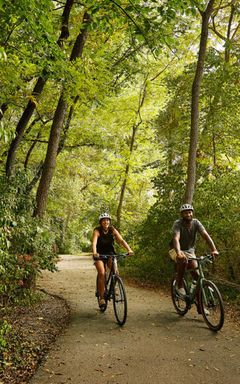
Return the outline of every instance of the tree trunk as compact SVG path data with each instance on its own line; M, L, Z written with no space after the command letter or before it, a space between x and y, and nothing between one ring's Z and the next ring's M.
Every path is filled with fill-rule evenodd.
M35 214L41 217L45 209L46 202L50 185L55 167L56 161L56 156L59 144L61 129L63 124L67 109L67 103L64 97L63 92L60 97L54 117L53 122L51 129L47 151L45 161L43 166L42 173L36 197L37 201L36 210Z
M184 199L184 203L192 203L195 188L196 176L196 159L197 153L198 135L199 113L199 101L201 81L203 73L207 44L208 36L208 27L209 19L213 10L214 0L210 0L207 5L206 9L202 14L202 27L201 32L200 47L198 57L197 66L193 83L192 88L191 118L190 142L188 160L187 181Z
M46 157L44 162L43 169L37 192L36 199L36 210L35 208L34 216L42 217L46 208L47 200L51 182L55 168L56 164L56 159L58 151L60 141L60 137L64 121L68 106L63 90L58 103L57 108L55 112L50 134L48 147ZM70 61L75 61L79 57L81 57L84 46L87 36L87 27L90 22L90 16L85 12L83 19L83 26L75 42L70 59Z
M225 52L225 62L228 63L230 59L230 49L232 41L231 36L231 32L234 16L234 15L236 12L236 4L235 6L236 1L232 1L231 8L231 9L228 26L227 34L227 38Z
M70 108L65 127L63 131L63 134L60 139L59 146L57 152L57 156L64 148L64 146L67 135L68 130L70 126L71 119L73 114L75 104L76 104L79 98L79 96L75 96L73 104ZM32 180L28 185L26 188L26 193L30 193L30 192L39 180L41 176L43 168L43 161L41 161L38 166L37 171ZM24 168L27 169L29 159L32 152L40 137L41 133L41 131L40 130L36 138L31 145L27 153L26 158L24 164Z
M230 7L230 12L228 24L227 32L226 36L222 35L218 30L217 32L214 21L213 17L213 30L219 38L220 37L224 42L225 44L225 50L224 55L225 63L228 64L230 60L231 49L234 39L234 37L238 30L239 24L234 24L234 16L237 10L236 5L236 0L232 0ZM209 116L212 117L218 113L219 103L221 100L222 93L224 92L222 86L220 86L217 93L214 97L212 103L210 102ZM214 127L213 125L212 132L212 151L213 163L213 167L217 167L216 137Z
M30 194L30 193L36 184L39 180L41 176L43 168L43 164L44 164L42 160L38 165L37 171L36 171L34 176L30 183L26 186L26 190L25 192L26 194Z
M74 99L73 103L70 108L67 119L63 132L63 133L60 139L58 151L58 154L63 150L65 142L70 125L74 110L74 108L76 104L79 99L79 95L77 95Z
M43 77L39 77L33 91L29 101L17 125L15 137L11 143L8 153L6 164L6 175L9 176L12 174L16 158L16 153L23 136L25 129L31 118L36 107L36 101L38 101L47 80L47 75ZM59 38L57 44L62 47L64 38L65 40L69 36L68 25L69 17L70 13L74 0L67 0L64 9L62 17L62 22L61 33Z
M57 44L61 47L63 47L63 43L69 36L69 18L72 7L74 3L74 0L67 0L66 2L62 16L62 20L61 33L58 39Z
M5 112L8 108L8 107L7 103L3 103L1 106L0 111L0 121L3 117Z
M6 164L6 176L10 176L13 170L14 165L16 157L16 152L20 142L22 138L26 127L35 109L37 100L38 100L46 82L46 80L41 77L37 80L37 82L35 86L31 97L28 103L26 108L23 113L17 125L16 129L16 133L15 137L12 141L9 148L8 153Z
M117 210L117 229L120 230L121 228L121 221L122 207L124 199L125 192L126 190L127 180L129 172L130 167L129 162L126 166L125 171L123 182L121 188L120 196L119 201L118 207ZM132 141L134 141L133 136L135 136L136 131L136 129L134 134L134 128L133 131Z
M139 100L139 104L137 112L137 118L139 118L140 119L138 123L133 125L132 129L132 133L130 145L129 151L130 149L130 154L128 162L125 169L125 172L121 189L118 207L117 210L117 227L120 231L121 225L121 221L122 209L127 183L130 167L130 160L132 152L133 152L136 135L138 128L142 122L141 116L140 112L144 102L146 94L146 80L143 87L143 88L140 94Z
M27 170L29 160L30 156L38 141L41 135L41 131L39 131L37 135L35 140L34 140L30 146L30 147L27 153L24 163L24 169Z

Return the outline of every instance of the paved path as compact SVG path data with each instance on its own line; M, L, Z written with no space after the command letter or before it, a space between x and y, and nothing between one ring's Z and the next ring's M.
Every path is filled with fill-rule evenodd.
M90 257L63 256L59 264L59 272L54 274L46 272L39 284L50 292L63 296L70 303L72 314L69 326L57 340L50 351L44 364L40 367L30 383L37 384L139 384L240 384L240 331L236 325L227 321L221 331L217 334L213 333L207 328L200 315L197 315L194 307L183 319L176 314L171 303L170 297L162 293L140 288L126 287L128 299L128 317L125 326L121 328L115 322L114 315L111 305L104 314L99 312L94 295L96 274Z

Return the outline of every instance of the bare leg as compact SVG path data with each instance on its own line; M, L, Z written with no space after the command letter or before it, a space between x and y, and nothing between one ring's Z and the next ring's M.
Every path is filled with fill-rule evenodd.
M192 261L189 262L189 266L187 267L190 269L194 269L191 272L192 278L197 281L199 276L199 274L197 270L197 262L192 260ZM198 311L200 310L199 307L199 287L197 287L196 294L196 303Z
M178 288L182 288L183 286L183 280L184 274L187 264L186 265L186 260L184 259L178 259L177 262L177 284Z
M102 299L104 298L105 284L105 270L104 263L100 260L99 260L95 262L95 266L97 270L98 274L98 288L100 299Z
M199 274L197 270L197 261L193 260L192 260L188 262L188 269L191 269L191 274L193 279L197 281L198 279Z

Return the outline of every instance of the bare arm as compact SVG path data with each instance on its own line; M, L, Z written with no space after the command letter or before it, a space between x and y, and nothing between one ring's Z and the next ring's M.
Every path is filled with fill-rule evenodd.
M117 242L121 245L127 250L129 254L133 254L133 252L127 243L122 237L118 231L114 228L113 230L113 234L116 239Z
M211 250L211 253L214 255L218 254L218 252L214 243L212 239L206 230L204 230L201 234L202 237L206 242Z
M98 255L97 250L97 242L98 238L100 235L99 231L98 230L94 230L93 234L92 245L92 249L93 255Z
M173 236L173 245L175 250L177 254L177 258L180 259L186 259L186 255L181 251L180 244L180 232L175 232Z

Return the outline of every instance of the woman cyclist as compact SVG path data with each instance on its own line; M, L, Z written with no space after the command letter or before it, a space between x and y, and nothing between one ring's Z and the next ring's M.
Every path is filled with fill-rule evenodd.
M118 231L111 224L111 216L107 213L102 213L99 217L99 226L94 229L93 236L92 244L93 258L98 256L102 254L107 255L115 254L114 245L114 239L128 251L129 255L133 255L133 252L127 243L122 237ZM104 297L105 283L105 266L103 260L98 260L94 263L98 273L98 291L100 296L99 301L99 306L103 307L106 305ZM108 267L111 267L111 261L109 258L108 262Z

